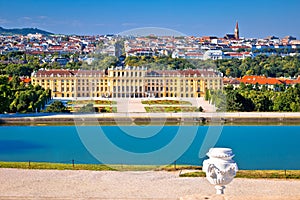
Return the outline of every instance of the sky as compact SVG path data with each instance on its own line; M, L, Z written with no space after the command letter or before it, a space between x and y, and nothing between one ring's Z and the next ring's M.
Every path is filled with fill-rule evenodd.
M250 38L263 38L272 35L280 37L291 35L300 39L300 0L189 0L100 0L0 0L0 26L6 28L22 28L27 27L38 28L55 33L60 34L94 35L111 34L115 34L137 28L150 27L155 27L171 29L182 33L186 35L200 36L204 36L208 35L222 37L227 33L233 33L236 21L238 21L240 30L240 36Z

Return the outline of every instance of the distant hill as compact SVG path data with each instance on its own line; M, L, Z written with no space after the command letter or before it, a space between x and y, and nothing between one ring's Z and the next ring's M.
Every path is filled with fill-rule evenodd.
M44 35L51 35L54 34L43 30L42 30L35 28L20 28L6 29L2 27L0 27L0 35L7 35L22 34L20 35L34 34L36 33Z

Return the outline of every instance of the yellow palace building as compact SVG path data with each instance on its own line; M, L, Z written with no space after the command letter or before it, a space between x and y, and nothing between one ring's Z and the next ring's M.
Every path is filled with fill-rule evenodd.
M167 97L190 98L203 96L207 88L208 89L222 89L223 83L222 75L219 71L211 70L190 69L184 70L148 70L143 67L113 67L106 70L67 70L63 69L55 70L48 70L42 69L32 73L31 82L34 85L39 85L46 89L49 88L52 92L52 97L75 98L82 97L98 97L123 98L162 97Z

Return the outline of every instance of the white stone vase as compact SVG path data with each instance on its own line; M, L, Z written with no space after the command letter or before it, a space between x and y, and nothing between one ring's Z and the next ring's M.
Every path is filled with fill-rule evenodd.
M210 158L203 161L203 166L202 170L206 173L206 177L211 184L215 185L216 191L217 189L216 194L224 194L225 185L229 184L233 179L235 176L238 169L237 165L234 160L231 159L235 156L234 155L231 148L211 148L207 154L206 155Z

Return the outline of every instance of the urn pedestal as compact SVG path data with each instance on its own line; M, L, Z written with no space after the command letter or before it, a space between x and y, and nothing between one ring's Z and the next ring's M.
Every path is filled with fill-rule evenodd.
M206 155L210 158L208 159L203 161L203 168L202 170L206 173L206 177L211 184L215 185L217 195L218 194L224 194L225 185L229 184L233 179L235 176L238 169L237 165L234 160L231 159L235 156L234 155L231 148L211 148L207 154Z

